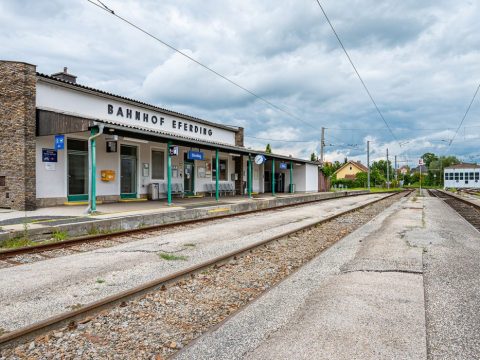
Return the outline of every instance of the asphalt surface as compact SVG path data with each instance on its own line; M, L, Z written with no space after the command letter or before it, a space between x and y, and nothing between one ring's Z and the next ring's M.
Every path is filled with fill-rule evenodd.
M438 199L427 197L402 199L363 227L343 239L263 296L180 352L176 358L186 359L480 359L480 233L472 227Z

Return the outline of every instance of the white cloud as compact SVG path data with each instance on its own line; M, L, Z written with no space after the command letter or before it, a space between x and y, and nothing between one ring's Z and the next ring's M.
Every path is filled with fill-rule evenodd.
M365 161L365 140L371 138L374 156L382 157L387 147L393 155L413 158L427 151L441 153L447 150L445 140L453 135L479 81L480 65L480 34L478 30L480 4L473 2L460 3L452 0L422 1L393 1L357 0L346 3L328 0L322 2L351 56L399 141L409 143L400 147L385 128L332 34L315 2L234 0L201 2L110 0L103 1L119 14L312 125L298 121L256 99L87 2L5 0L0 3L0 39L4 58L37 64L39 72L52 73L66 66L77 75L80 83L149 102L210 120L245 127L248 136L285 140L312 141L299 143L246 139L247 145L263 149L268 141L278 153L307 157L318 148L321 126L327 127L327 137L334 146L326 149L327 159L343 161L345 156ZM480 108L477 100L464 124L469 127L467 137L458 136L448 151L466 159L479 153L477 143L480 127L470 127L478 123ZM439 129L425 132L417 128Z

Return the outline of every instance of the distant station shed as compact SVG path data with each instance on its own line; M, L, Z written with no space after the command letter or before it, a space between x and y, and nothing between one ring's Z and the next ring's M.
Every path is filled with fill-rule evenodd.
M444 168L444 188L473 188L480 189L480 165L474 164L465 163L461 163Z
M76 77L66 71L46 76L36 72L36 66L22 62L0 61L0 84L1 96L0 119L1 128L0 169L0 207L22 210L88 200L90 187L96 199L106 202L147 198L154 188L162 199L169 194L186 196L213 195L231 193L235 194L298 192L318 192L318 163L244 148L244 128L223 125L77 84Z

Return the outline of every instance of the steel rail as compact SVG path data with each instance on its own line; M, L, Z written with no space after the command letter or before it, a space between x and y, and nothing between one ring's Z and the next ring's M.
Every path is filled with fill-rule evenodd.
M429 194L443 200L443 202L459 214L463 218L475 228L480 231L480 205L472 202L466 199L460 197L456 195L448 193L444 191L438 190L428 190Z
M453 194L451 194L445 191L436 189L437 190L428 190L430 194L435 195L433 196L440 197L434 192L437 192L444 195L449 197L450 198L455 199L466 204L471 206L479 210L480 210L480 205L472 202L466 199L465 199Z
M216 267L228 261L252 250L277 240L328 222L345 215L359 210L399 194L403 194L403 198L408 195L413 191L407 190L400 192L395 192L383 197L361 205L357 207L347 210L293 230L288 231L209 260L145 283L138 286L90 303L78 309L62 313L19 329L10 332L0 336L0 349L8 344L18 342L23 339L27 338L29 339L47 331L66 325L75 329L78 318L84 318L91 314L96 313L106 308L110 308L118 304L121 306L127 306L125 302L149 292L156 290L165 290L167 285L189 276L193 276L200 271L212 267Z
M206 222L210 221L255 213L264 211L281 209L289 207L298 206L319 202L344 198L345 197L368 195L363 193L359 194L346 192L345 196L326 199L311 200L306 202L282 205L267 209L259 209L246 211L232 214L214 215L199 219L185 220L164 224L159 224L131 229L121 230L106 234L100 234L81 236L66 240L46 243L42 244L22 247L6 250L0 250L0 260L9 259L19 255L30 254L48 251L56 249L64 249L84 243L92 243L111 239L113 237L157 230L178 226Z

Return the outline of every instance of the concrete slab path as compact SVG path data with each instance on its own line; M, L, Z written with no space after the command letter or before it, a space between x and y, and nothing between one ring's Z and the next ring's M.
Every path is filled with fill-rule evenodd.
M480 283L477 278L480 271L480 234L437 198L419 197L401 200L375 219L340 241L276 287L178 354L177 359L476 359L480 358Z

